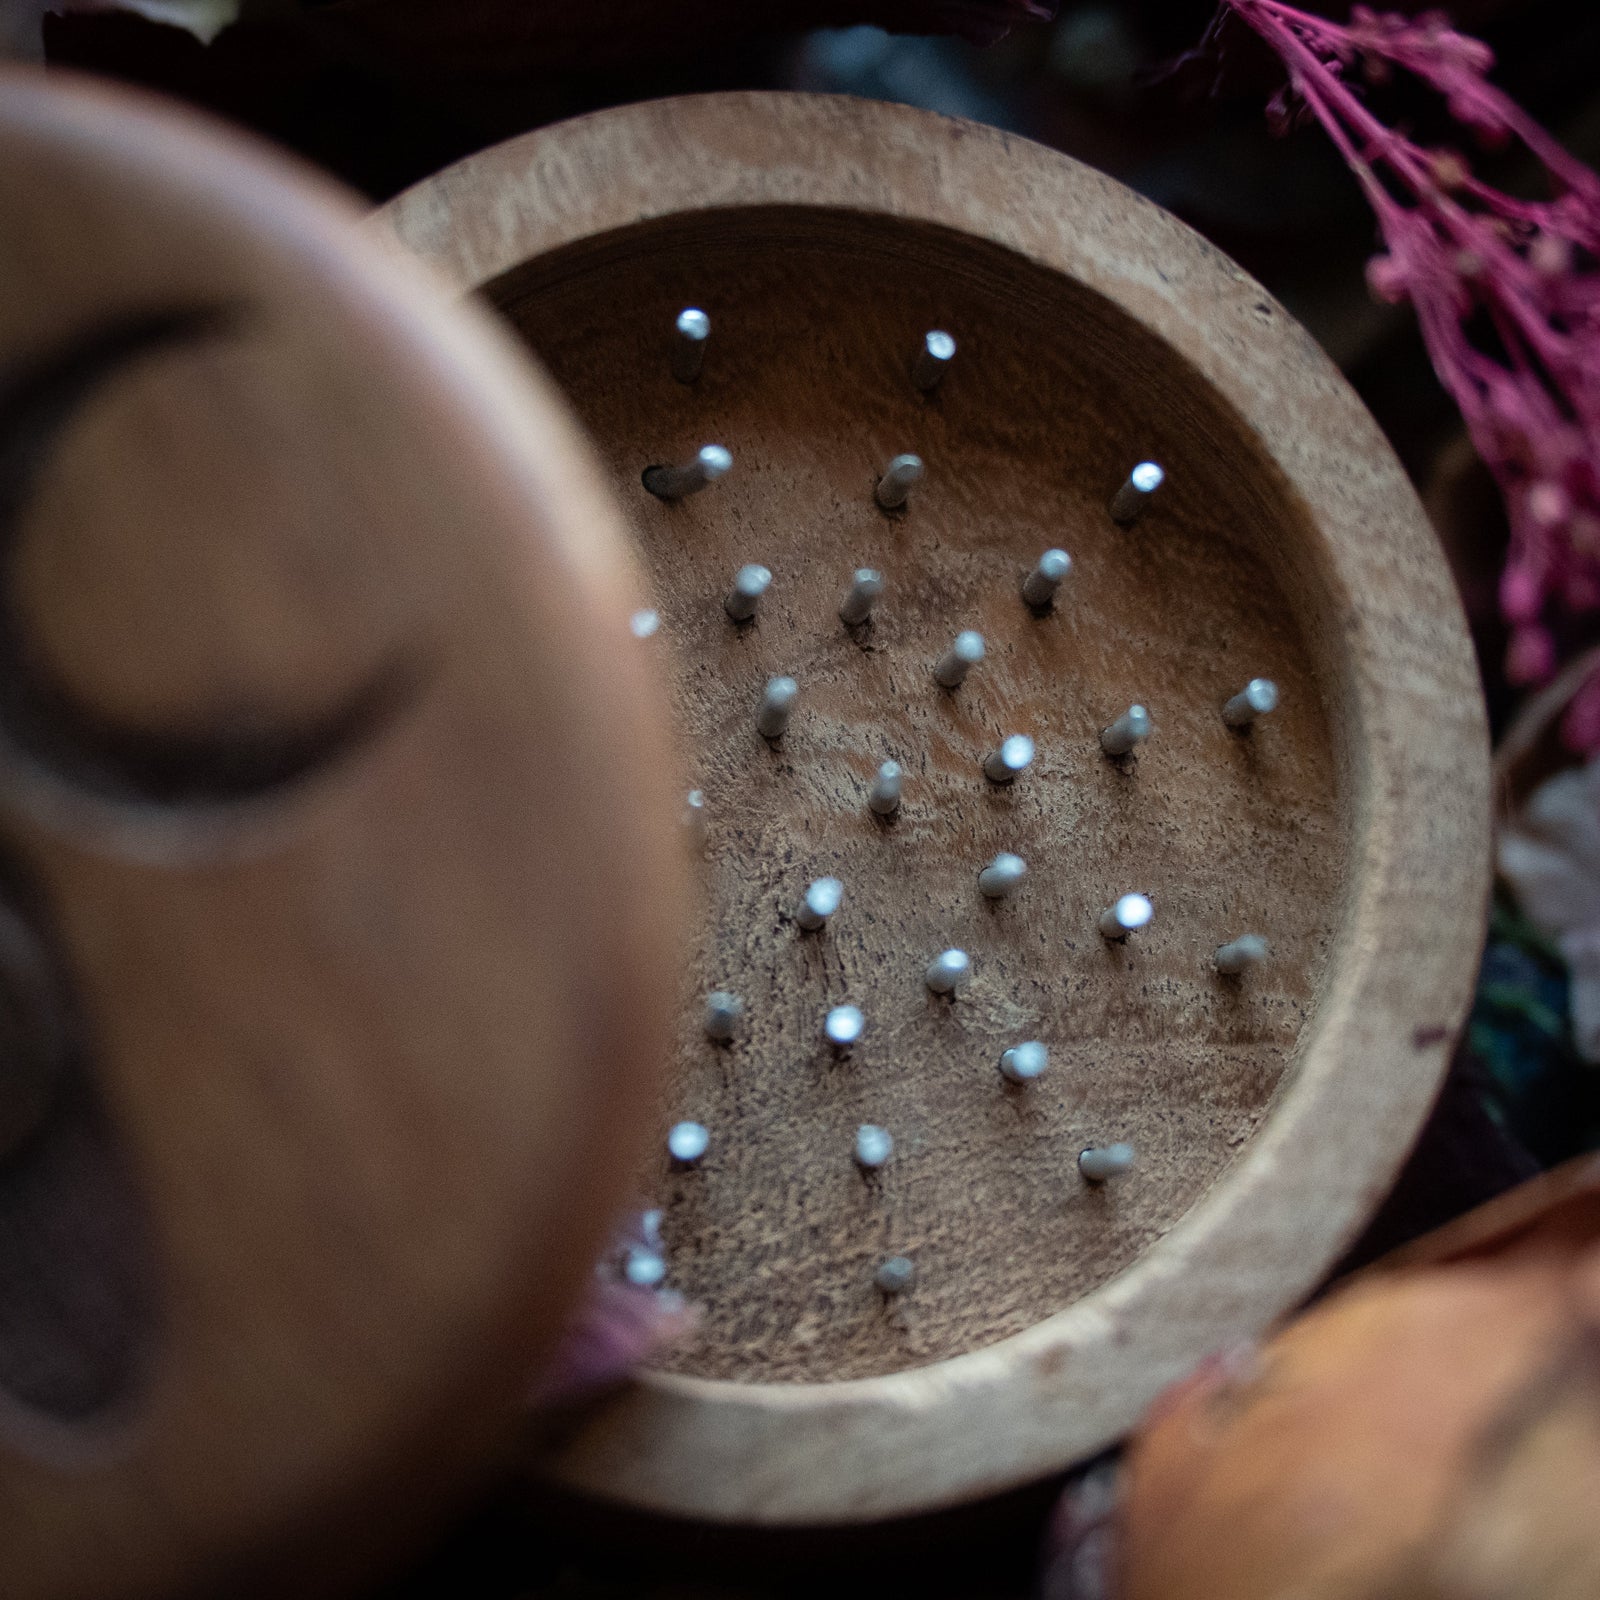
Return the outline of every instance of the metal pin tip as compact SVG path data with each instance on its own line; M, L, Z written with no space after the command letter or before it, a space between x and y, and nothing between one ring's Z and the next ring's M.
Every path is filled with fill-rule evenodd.
M1126 481L1111 501L1110 514L1119 523L1131 523L1141 515L1152 497L1164 482L1164 470L1154 461L1144 461L1135 466Z
M1102 912L1098 925L1101 935L1109 940L1119 940L1147 926L1153 918L1152 902L1142 894L1133 893L1121 896L1113 906Z
M713 991L707 998L704 1015L704 1030L708 1038L718 1043L730 1041L735 1035L743 1016L744 1006L741 997L729 991Z
M658 612L652 609L641 609L634 612L630 619L630 630L634 637L642 640L653 636L659 630L660 620Z
M912 375L915 387L924 392L930 391L938 385L956 352L957 344L953 336L943 330L930 330L925 335L914 362Z
M955 947L941 952L928 966L925 973L925 985L934 994L953 995L968 979L971 973L971 961L966 952Z
M675 320L675 340L672 355L672 375L679 383L692 384L699 378L702 370L706 345L711 329L710 317L700 308L689 307L681 311Z
M697 789L689 791L686 795L682 823L694 848L703 848L707 839L707 817L704 793Z
M709 1145L709 1132L702 1124L685 1121L675 1125L668 1131L667 1146L670 1154L675 1161L683 1165L693 1165L703 1157Z
M826 1015L823 1032L827 1041L837 1049L845 1049L858 1041L864 1029L864 1017L860 1009L854 1005L846 1004L832 1008Z
M814 931L823 927L838 910L842 902L844 887L841 881L832 877L822 877L809 884L795 913L795 920L802 929Z
M704 445L689 463L681 466L659 465L646 468L641 478L647 491L661 499L675 500L697 493L726 474L734 464L731 452L721 445Z
M792 677L775 677L768 680L763 692L757 715L757 728L762 737L773 742L783 736L789 724L793 707L798 695L798 685Z
M667 1273L667 1266L664 1258L655 1250L638 1246L628 1248L623 1260L622 1271L624 1279L633 1286L644 1288L655 1288L663 1282Z
M1247 933L1217 948L1215 962L1218 971L1226 975L1238 975L1266 960L1271 951L1265 937L1252 933Z
M733 621L741 623L748 621L755 615L761 599L774 580L771 571L763 565L752 563L742 566L736 573L730 590L724 601L724 610Z
M894 1256L883 1261L874 1273L874 1283L879 1290L886 1294L896 1294L904 1292L913 1286L916 1276L915 1264L908 1258L903 1256Z
M894 1146L892 1136L884 1129L875 1125L864 1124L858 1128L855 1141L854 1154L856 1162L864 1169L874 1169L883 1166L892 1154Z
M1259 717L1275 710L1279 703L1279 691L1274 681L1264 678L1251 679L1243 690L1227 701L1223 708L1223 718L1228 725L1236 728L1247 727Z
M1048 1049L1039 1041L1027 1041L1005 1050L1000 1058L1000 1072L1010 1081L1016 1083L1026 1083L1038 1078L1049 1066Z
M983 764L983 770L992 783L1002 784L1011 782L1031 764L1034 756L1034 744L1030 737L1023 735L1012 735L1005 739L998 749L987 756Z
M891 816L898 810L902 801L903 768L895 761L886 761L880 765L868 799L868 807L877 816Z
M1058 548L1053 548L1044 552L1023 582L1022 595L1028 605L1037 610L1050 606L1060 584L1070 572L1072 564L1070 554Z
M1137 745L1149 737L1152 729L1152 721L1146 707L1136 704L1131 706L1110 725L1101 731L1100 742L1105 755L1119 757L1128 753Z
M934 668L934 677L941 687L954 689L964 682L972 667L982 662L987 650L983 636L975 630L963 630L939 659Z
M1081 1175L1088 1181L1099 1183L1127 1172L1134 1165L1135 1155L1133 1148L1124 1142L1104 1147L1092 1147L1084 1149L1079 1155L1078 1164Z
M857 569L853 575L851 587L840 607L839 614L842 622L849 627L859 626L869 619L875 602L881 597L884 589L884 582L882 574L873 569Z
M997 899L1003 898L1014 892L1024 880L1027 870L1025 861L1019 855L1001 851L978 875L979 890L986 898Z
M905 453L896 456L890 460L876 486L875 497L878 505L885 510L898 509L906 503L910 489L922 480L925 470L923 460L915 454Z

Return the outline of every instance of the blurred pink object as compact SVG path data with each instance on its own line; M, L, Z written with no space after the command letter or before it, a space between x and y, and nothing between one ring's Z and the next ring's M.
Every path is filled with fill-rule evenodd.
M675 1289L636 1285L623 1278L618 1263L633 1252L661 1250L653 1213L635 1213L618 1233L606 1260L600 1263L592 1287L565 1330L551 1362L532 1387L528 1402L535 1407L557 1406L581 1400L618 1384L650 1355L689 1333L697 1320L695 1311Z

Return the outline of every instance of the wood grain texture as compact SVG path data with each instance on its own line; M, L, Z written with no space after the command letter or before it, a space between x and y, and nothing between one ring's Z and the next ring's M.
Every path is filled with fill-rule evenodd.
M95 786L49 742L21 739L10 679L0 711L0 827L35 892L71 998L76 1077L0 1172L0 1590L23 1598L314 1592L347 1584L387 1549L416 1538L504 1437L530 1372L586 1278L642 1131L672 1003L676 800L663 709L627 620L640 592L616 514L566 409L493 326L372 248L345 198L219 130L119 94L16 72L0 81L0 372L8 397L122 320L191 307L227 309L207 333L126 350L30 438L26 495L7 505L4 612L8 641L44 685L45 734L68 719L127 785ZM311 726L398 659L406 681L380 715L286 779L247 764L272 731ZM37 1358L131 1325L96 1393L70 1388ZM608 773L600 794L569 781L586 769ZM152 750L176 780L149 787Z
M715 1378L834 1380L891 1371L976 1349L1042 1320L1127 1265L1199 1198L1260 1120L1313 1005L1337 922L1346 833L1317 676L1260 548L1294 512L1241 488L1173 385L1159 399L1107 381L1145 336L1110 319L1092 341L1070 285L949 237L811 213L654 230L623 259L565 251L496 286L496 299L570 396L632 513L676 671L678 723L709 813L705 917L689 968L698 992L728 987L746 1000L744 1035L726 1050L704 1039L694 989L685 997L669 1113L705 1122L717 1142L698 1172L652 1171L676 1283L705 1308L698 1339L671 1366ZM644 458L687 456L703 435L735 448L730 478L681 505L655 501L637 482ZM716 346L692 391L672 380L659 348L681 304L713 302ZM1117 528L1104 504L1132 461L1150 452L1167 465L1172 489L1135 529ZM933 326L960 330L960 364L930 403L906 382L908 355ZM1224 726L1217 708L1240 684L1263 673L1280 682L1283 710L1245 738ZM1084 1145L1126 1138L1140 1151L1138 1180L1094 1191L1074 1171ZM902 447L919 451L929 468L904 513L886 517L871 498L877 470ZM1249 928L1269 934L1277 959L1245 983L1219 979L1209 964L1216 945ZM1076 561L1051 613L1035 617L1018 592L1034 557L1057 543ZM1150 932L1112 948L1094 930L1099 910L1130 889L1150 894L1158 910ZM752 726L761 687L775 673L795 676L802 694L786 737L769 746ZM824 933L804 935L790 919L806 882L828 873L845 883L846 903ZM1097 734L1134 699L1151 707L1158 731L1135 756L1108 761ZM752 626L734 627L720 606L733 572L748 559L776 575ZM959 628L984 634L988 656L953 695L933 682L931 666ZM1053 1071L1028 1090L1006 1090L995 1065L1004 1047L1034 1037L1053 1049ZM870 627L852 635L836 613L856 567L881 569L887 586ZM979 762L1012 731L1033 736L1039 757L1013 787L989 785ZM954 1003L926 992L923 968L950 944L969 951L976 976ZM819 1035L827 1007L849 1000L864 1008L868 1033L845 1063ZM891 757L907 769L901 816L883 825L863 804L878 762ZM1004 904L980 896L976 874L1000 849L1022 854L1030 876ZM852 1165L853 1130L865 1121L890 1129L898 1154L870 1183ZM903 1251L919 1263L918 1290L887 1307L871 1282L878 1260Z
M745 1041L718 1053L683 1020L670 1116L703 1114L720 1141L697 1173L656 1173L676 1273L708 1306L702 1342L532 1456L538 1472L649 1508L720 1520L793 1524L863 1520L947 1504L1049 1471L1116 1438L1160 1387L1210 1348L1257 1330L1311 1287L1382 1193L1429 1104L1470 988L1486 883L1486 750L1474 667L1454 594L1419 505L1375 427L1325 358L1256 284L1173 220L1094 172L1001 134L890 107L806 97L722 96L628 108L525 137L443 173L388 206L379 227L497 305L553 366L596 436L655 575L685 746L713 815L700 985L747 985L753 1023ZM735 472L701 497L667 508L637 492L638 470L714 439L735 451ZM687 393L665 375L669 313L692 301L714 318L704 378ZM1233 995L1205 970L1214 944L1259 920L1281 959ZM1148 1158L1122 1186L1088 1193L1069 1166L1080 1143L1126 1133ZM1148 454L1172 469L1158 509L1124 532L1103 511L1130 463ZM846 880L847 905L827 932L803 942L782 918L807 878L828 870ZM1152 892L1156 926L1123 952L1108 952L1091 930L1099 907L1128 887ZM1221 727L1219 703L1258 671L1285 685L1284 710L1246 740ZM1015 588L1038 551L1058 542L1078 560L1051 618L1029 617ZM890 584L871 636L850 640L833 616L851 567L880 565ZM937 651L963 625L980 626L996 648L951 701L926 676ZM824 1005L847 994L868 1012L868 1035L848 1066L824 1062L813 1043ZM751 559L777 574L765 616L736 634L717 604L735 566ZM779 670L803 684L791 733L771 752L749 726L761 681ZM1125 770L1103 760L1094 733L1135 697L1152 706L1157 733ZM911 391L905 365L927 326L949 326L962 350L934 400ZM1032 732L1040 759L1011 792L986 790L975 761L1007 731ZM953 1008L922 995L921 965L947 941L970 948L979 977ZM993 1072L1000 1045L1037 1033L1057 1051L1052 1077L1014 1095ZM1035 867L1019 901L991 910L972 891L986 853L1009 846ZM871 508L873 473L908 448L930 465L903 518ZM910 770L904 819L885 828L860 810L873 764L891 755ZM900 1152L871 1187L850 1168L849 1131L866 1118L902 1135ZM889 1311L864 1276L890 1248L918 1255L919 1287Z

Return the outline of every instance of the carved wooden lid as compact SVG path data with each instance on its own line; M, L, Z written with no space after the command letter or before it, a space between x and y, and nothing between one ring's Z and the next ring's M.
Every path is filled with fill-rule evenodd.
M677 902L677 801L657 685L629 625L640 593L615 510L563 405L493 329L356 234L356 207L315 180L210 125L84 84L16 72L0 83L0 1156L0 1547L8 1595L121 1597L226 1576L243 1560L258 1584L318 1546L318 1583L355 1570L481 1461L581 1283L623 1190L664 1047Z

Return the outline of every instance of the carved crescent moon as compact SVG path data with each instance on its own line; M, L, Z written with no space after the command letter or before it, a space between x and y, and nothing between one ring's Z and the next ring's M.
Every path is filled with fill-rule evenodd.
M416 691L422 676L418 658L400 651L331 710L299 726L165 729L122 725L83 703L51 675L29 638L11 589L10 566L26 507L51 448L89 398L112 377L136 361L165 348L236 333L244 319L238 311L215 306L127 311L75 336L69 342L0 374L0 793L15 800L45 825L126 854L189 853L216 845L217 830L316 774L372 737Z

